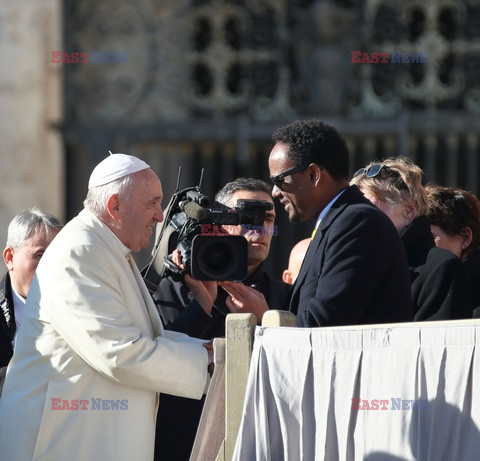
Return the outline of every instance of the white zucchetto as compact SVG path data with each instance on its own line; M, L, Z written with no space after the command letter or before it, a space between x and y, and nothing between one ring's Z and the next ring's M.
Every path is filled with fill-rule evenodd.
M118 153L110 155L102 161L96 166L91 174L88 185L89 188L100 186L130 174L146 169L151 168L148 164L134 156Z

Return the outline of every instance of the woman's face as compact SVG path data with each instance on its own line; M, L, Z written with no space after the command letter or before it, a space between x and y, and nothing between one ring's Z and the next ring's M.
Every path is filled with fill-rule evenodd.
M392 204L384 200L379 198L374 195L367 189L360 188L365 197L369 200L383 212L388 216L395 226L400 234L412 221L406 219L404 211L405 205L403 204Z
M460 258L462 257L462 247L463 243L462 238L458 235L453 235L446 232L440 227L435 225L431 225L431 231L434 236L436 246L442 248L447 249Z

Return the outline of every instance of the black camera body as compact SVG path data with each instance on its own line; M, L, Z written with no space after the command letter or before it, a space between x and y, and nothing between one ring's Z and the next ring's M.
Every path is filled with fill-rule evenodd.
M243 235L230 235L221 228L225 225L246 225L263 226L266 211L274 208L270 202L253 200L239 200L233 209L217 203L212 208L209 198L201 193L198 187L190 187L174 194L165 212L165 218L158 233L158 226L152 261L143 272L148 288L153 292L151 273L154 269L160 277L171 276L176 280L187 271L199 280L242 280L247 276L248 258L248 243ZM176 248L180 251L185 269L181 270L172 262L171 255Z

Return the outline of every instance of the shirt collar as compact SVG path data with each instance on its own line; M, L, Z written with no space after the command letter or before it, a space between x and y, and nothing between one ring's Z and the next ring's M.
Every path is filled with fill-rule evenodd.
M118 240L120 247L121 250L125 257L129 257L127 256L132 253L132 251L118 239L118 237L114 235L117 240Z
M315 228L316 229L318 228L321 222L321 221L326 215L330 209L339 197L344 193L346 189L344 189L334 197L327 205L322 211L319 216L316 223Z
M24 304L26 303L26 299L17 292L13 286L12 284L11 286L12 292L12 296L14 303L14 309L19 303Z

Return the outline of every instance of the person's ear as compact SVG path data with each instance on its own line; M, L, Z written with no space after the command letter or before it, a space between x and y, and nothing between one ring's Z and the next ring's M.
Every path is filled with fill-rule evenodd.
M317 186L321 178L322 172L322 168L319 166L315 164L311 164L309 167L310 180L313 187Z
M473 235L472 231L470 227L466 227L462 228L459 234L462 242L462 250L466 250L470 245L471 244L473 239Z
M13 268L13 262L14 250L10 247L7 246L4 250L3 253L3 258L8 270L12 270Z
M411 224L411 223L417 216L417 210L413 200L406 200L403 205L403 213L402 213L407 225Z
M283 282L288 284L291 285L293 284L293 278L291 272L287 269L283 272L282 276L282 280Z
M118 194L113 194L108 197L106 207L108 214L114 219L115 219L119 216L120 206L119 198Z

